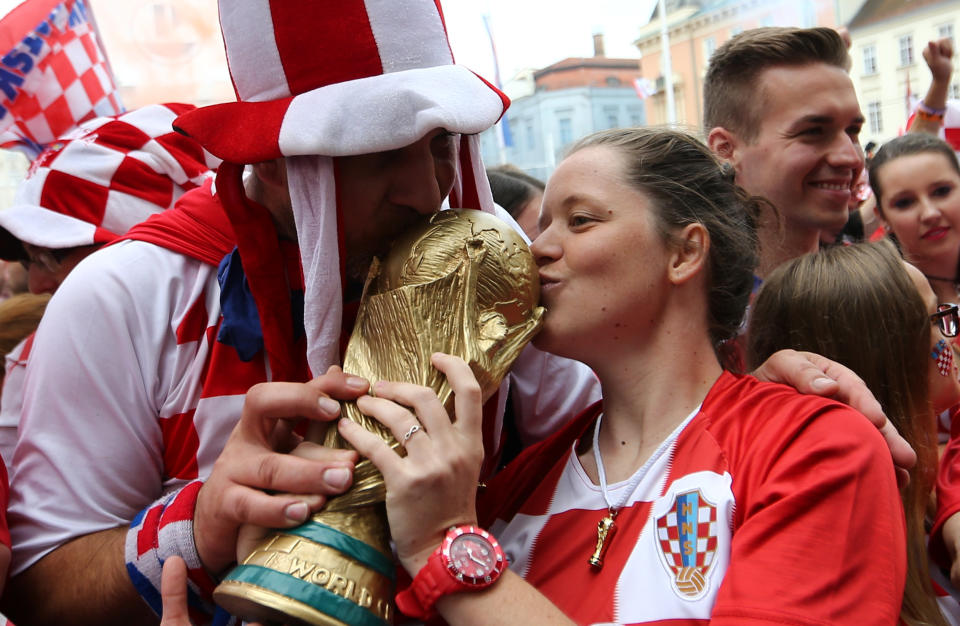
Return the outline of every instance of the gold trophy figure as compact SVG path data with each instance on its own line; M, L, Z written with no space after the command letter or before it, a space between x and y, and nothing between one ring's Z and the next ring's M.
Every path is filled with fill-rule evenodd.
M544 309L538 306L539 284L534 258L520 235L493 215L473 210L448 210L427 217L395 242L385 260L372 262L354 329L344 359L344 370L370 380L406 381L430 387L452 412L452 392L444 376L430 365L430 356L437 351L460 356L470 365L486 396L495 390L524 346L540 328ZM385 484L378 470L366 459L357 464L352 489L329 502L325 509L297 528L277 531L262 542L217 588L213 598L230 612L248 620L318 625L386 626L393 621L394 570L384 504ZM342 416L357 422L403 453L392 434L376 421L361 414L354 403L343 403ZM320 431L307 436L332 447L349 447L335 429L318 424Z

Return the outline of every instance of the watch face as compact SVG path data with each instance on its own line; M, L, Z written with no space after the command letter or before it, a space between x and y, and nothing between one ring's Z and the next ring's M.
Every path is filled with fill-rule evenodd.
M484 585L490 583L498 577L505 564L502 550L493 538L483 530L470 528L470 532L464 532L449 539L444 551L448 569L460 580L468 584Z

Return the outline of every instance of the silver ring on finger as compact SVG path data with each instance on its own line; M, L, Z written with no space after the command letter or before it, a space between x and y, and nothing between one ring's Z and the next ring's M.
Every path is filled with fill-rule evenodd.
M421 425L418 423L410 427L410 429L403 435L402 440L402 444L405 445L414 434L421 430Z

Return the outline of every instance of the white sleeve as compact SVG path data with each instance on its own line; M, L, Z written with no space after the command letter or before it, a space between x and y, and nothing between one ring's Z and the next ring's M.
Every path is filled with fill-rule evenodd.
M11 468L14 449L16 442L22 402L22 398L26 361L21 357L26 344L30 336L24 339L5 356L5 372L0 400L0 456L7 468Z
M592 370L582 363L542 351L529 344L518 358L509 374L516 426L525 447L546 438L586 408L600 399L600 384Z
M157 248L137 242L127 242L96 252L77 266L51 299L36 336L26 374L19 436L12 469L9 520L15 548L11 572L17 574L59 545L75 537L127 524L142 508L162 495L162 438L157 418L163 382L164 354L178 281L158 259Z

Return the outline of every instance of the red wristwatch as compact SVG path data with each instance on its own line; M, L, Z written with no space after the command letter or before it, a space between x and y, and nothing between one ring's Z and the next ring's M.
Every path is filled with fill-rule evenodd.
M426 564L415 576L410 586L397 594L396 603L399 610L409 617L423 620L433 616L435 603L441 597L451 593L480 590L493 584L499 577L506 566L506 560L503 550L495 538L484 530L470 525L464 525L449 528L442 543L429 558Z

